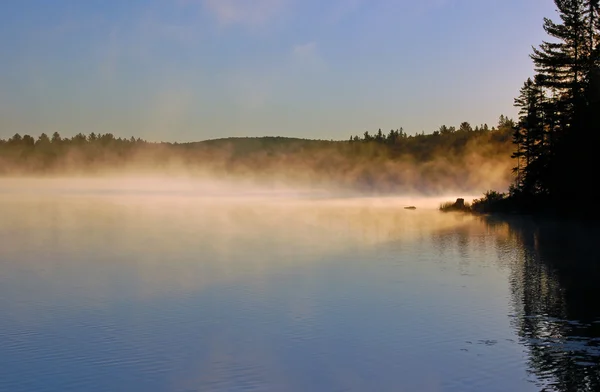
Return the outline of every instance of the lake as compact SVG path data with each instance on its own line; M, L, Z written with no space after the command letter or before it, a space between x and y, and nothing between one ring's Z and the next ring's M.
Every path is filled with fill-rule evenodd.
M600 391L600 262L597 249L598 232L595 228L522 219L503 220L437 212L436 201L414 198L341 197L321 192L300 192L177 185L124 186L127 182L0 180L0 391L573 391Z

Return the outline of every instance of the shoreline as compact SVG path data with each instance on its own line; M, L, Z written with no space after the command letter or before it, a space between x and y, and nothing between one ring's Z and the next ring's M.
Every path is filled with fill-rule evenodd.
M456 206L456 203L446 202L440 206L439 211L445 213L459 213L468 214L479 217L485 217L496 218L504 221L508 221L512 218L516 218L530 220L537 223L546 222L575 223L581 224L582 223L589 224L596 223L600 218L598 212L590 213L587 211L577 211L577 212L562 210L547 211L551 207L542 208L535 210L527 210L522 207L508 211L497 208L492 204L486 206L485 210L478 211L476 202L463 208ZM513 202L508 196L502 200Z

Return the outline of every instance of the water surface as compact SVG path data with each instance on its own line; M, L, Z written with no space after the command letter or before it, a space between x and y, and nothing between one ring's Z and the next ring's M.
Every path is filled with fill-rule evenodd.
M402 209L415 200L396 199L312 197L304 193L214 192L194 188L156 191L116 188L74 189L39 186L0 186L0 391L483 391L597 390L600 383L600 306L597 302L598 257L592 244L597 231L576 226L498 221L438 212L425 203L414 211Z

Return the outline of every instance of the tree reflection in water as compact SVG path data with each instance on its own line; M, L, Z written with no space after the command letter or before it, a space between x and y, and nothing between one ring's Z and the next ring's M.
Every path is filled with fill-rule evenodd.
M488 217L484 218L488 230L507 232L506 236L498 235L497 250L504 253L500 259L506 259L507 249L511 255L511 289L514 306L513 324L523 345L527 347L529 354L529 371L539 380L544 391L600 391L600 251L600 231L597 227L571 223L532 222L521 219L503 220Z

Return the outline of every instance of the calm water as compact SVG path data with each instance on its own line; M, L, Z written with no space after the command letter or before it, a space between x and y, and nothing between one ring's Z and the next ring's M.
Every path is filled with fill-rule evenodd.
M43 186L18 187L0 186L0 391L481 391L600 390L600 308L598 231L575 226L492 221L452 214L440 214L432 208L402 209L406 201L394 199L333 199L306 195L202 192L192 188L157 192L114 188L50 189Z

